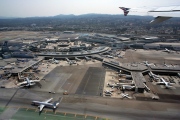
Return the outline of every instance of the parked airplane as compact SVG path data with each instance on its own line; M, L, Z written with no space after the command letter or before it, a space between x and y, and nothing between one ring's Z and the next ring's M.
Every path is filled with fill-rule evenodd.
M159 80L160 78L161 77L155 74L150 71L149 74L149 76L156 80Z
M111 58L113 59L114 57L110 55L106 55L106 57Z
M172 65L168 65L165 63L164 62L164 66L169 67L174 67Z
M135 86L127 85L122 85L121 88L123 90L134 90L135 88Z
M27 59L17 59L17 61L22 62L27 62L29 60Z
M32 101L33 106L34 105L38 105L39 111L40 113L42 111L44 107L53 108L51 109L55 110L59 104L59 102L49 103L53 98L51 98L47 100L42 102L40 101Z
M131 99L133 98L128 95L129 94L121 93L121 94L122 98L126 98Z
M166 52L170 53L170 50L166 48L165 48L164 52Z
M82 60L80 59L76 57L75 56L75 60L80 61Z
M53 58L48 60L49 62L54 61L54 56Z
M69 60L68 58L65 58L67 61L69 65L76 64L76 61Z
M34 85L41 80L29 80L29 78L27 76L25 79L26 81L21 82L17 84L19 87L29 87Z
M119 7L119 8L123 10L124 14L124 16L127 16L130 11L133 12L139 12L146 11L144 12L148 14L147 15L153 16L156 18L150 22L151 24L158 23L162 22L169 19L173 17L180 17L180 6L168 6L166 7L160 7L152 9L151 7L150 9L144 8L146 9L138 8L133 8Z
M180 73L177 73L177 74L180 79Z
M131 85L129 86L134 85L134 82L132 81L123 83L121 82L123 81L119 81L122 83L117 83L116 84L121 86L124 85ZM126 79L126 81L127 81L127 80ZM128 81L129 81L129 80L128 79Z
M12 65L16 65L16 63L14 61L13 63L9 63Z
M172 84L169 82L167 82L163 79L165 78L160 77L161 82L156 82L157 85L163 85L167 88L173 88Z
M150 71L149 74L150 77L154 77L153 76L158 78L161 77L156 75Z
M48 60L48 61L52 63L59 64L59 60L57 60L53 58Z
M118 55L118 58L123 58L123 56L122 55Z
M59 60L54 60L53 63L58 64L59 64Z
M114 93L114 90L105 90L105 92L104 90L105 94L111 94L111 96L113 91Z
M154 63L148 63L148 61L143 61L146 66L150 66L151 65L155 66Z
M92 59L86 56L85 57L86 61L90 61Z
M119 86L120 85L113 83L115 84L111 84L107 83L107 85L113 89L114 87L118 88Z

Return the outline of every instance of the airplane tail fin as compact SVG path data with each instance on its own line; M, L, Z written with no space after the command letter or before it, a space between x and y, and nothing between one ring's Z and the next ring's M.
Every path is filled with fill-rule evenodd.
M130 8L120 7L119 8L123 10L124 14L124 16L127 16L129 12Z

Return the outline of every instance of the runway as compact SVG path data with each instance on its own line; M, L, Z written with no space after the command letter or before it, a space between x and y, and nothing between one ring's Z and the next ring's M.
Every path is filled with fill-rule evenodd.
M161 120L176 119L178 120L180 117L179 113L180 111L180 106L179 104L171 103L160 102L140 101L125 100L108 98L87 96L75 95L64 96L57 94L51 94L47 93L39 92L24 90L21 89L17 91L17 92L12 99L11 98L14 93L15 89L1 89L1 91L0 95L2 96L0 99L0 106L5 107L8 101L11 100L10 102L7 107L20 107L18 108L24 107L37 109L37 107L31 105L31 101L34 100L44 100L50 97L51 97L55 98L52 100L58 100L59 97L63 97L63 99L60 104L57 110L57 112L64 112L89 115L99 116L104 118L108 118L113 120L126 119L131 120L131 119L135 120L144 119L152 119ZM44 110L51 110L46 108L45 108ZM4 93L9 93L7 94Z

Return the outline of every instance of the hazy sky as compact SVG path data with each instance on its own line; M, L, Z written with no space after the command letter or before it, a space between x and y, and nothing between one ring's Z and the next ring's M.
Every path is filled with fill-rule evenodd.
M23 17L42 16L52 16L60 14L75 14L75 15L91 13L113 14L123 14L123 13L118 7L122 6L129 7L140 7L147 6L145 7L160 6L179 5L180 5L180 0L0 0L0 16L11 17Z

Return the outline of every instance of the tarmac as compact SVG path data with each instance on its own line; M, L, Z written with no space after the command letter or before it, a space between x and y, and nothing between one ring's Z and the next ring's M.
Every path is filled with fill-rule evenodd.
M76 92L76 94L88 95L101 96L103 92L103 86L104 82L105 70L103 68L95 67L89 67L89 68L83 78L81 83L78 88Z

